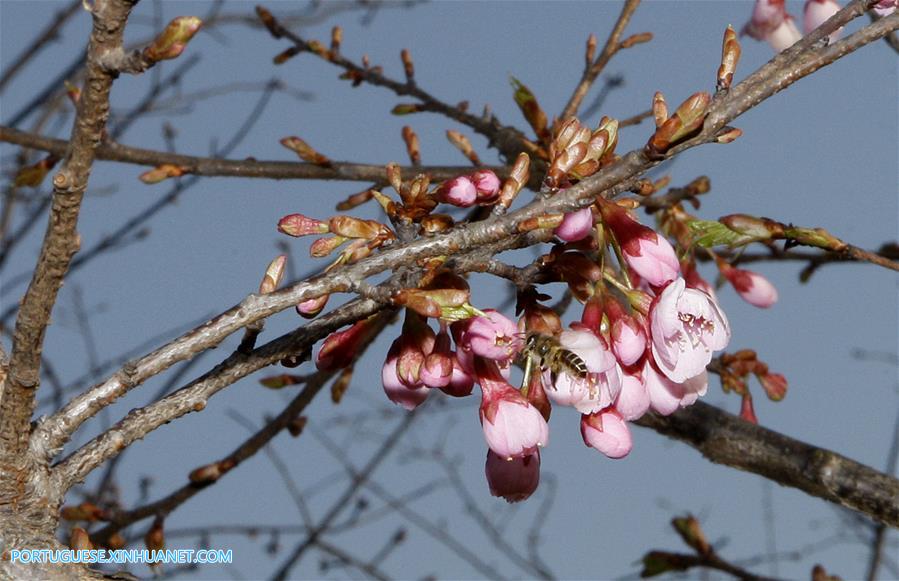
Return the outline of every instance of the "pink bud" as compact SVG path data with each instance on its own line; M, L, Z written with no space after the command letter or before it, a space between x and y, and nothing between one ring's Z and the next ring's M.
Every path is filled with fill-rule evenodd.
M765 39L776 52L782 51L790 47L803 37L796 25L792 16L787 15L781 24L768 35Z
M765 392L770 399L776 401L782 400L785 396L788 387L788 383L784 375L777 373L769 373L757 376Z
M436 338L432 352L426 356L420 371L420 377L425 386L441 388L445 387L450 383L453 373L453 356L450 343L450 338L445 329L441 329Z
M632 447L632 439L627 423L615 409L608 409L594 414L581 416L581 433L585 444L594 448L608 457L614 459L619 459L628 455Z
M605 304L605 310L611 325L612 348L619 362L626 366L633 365L642 357L646 350L647 341L644 326L624 310L621 304L615 298L609 298Z
M757 40L766 40L769 35L777 28L781 25L786 16L784 4L784 0L756 0L754 6L751 20L742 28L741 35L747 35Z
M673 248L667 240L651 229L637 222L626 210L615 204L605 202L600 205L604 223L613 233L620 247L625 260L630 268L651 285L661 286L679 276L680 265Z
M804 16L803 23L805 35L818 28L824 22L840 10L840 5L834 0L807 0L804 7ZM841 28L830 35L830 41L833 42L839 37Z
M503 459L488 448L485 471L491 494L496 497L501 497L511 503L518 502L526 499L532 495L539 485L540 467L540 456L539 451L526 456L509 460Z
M485 438L490 449L503 459L528 456L536 452L538 448L546 445L548 441L548 426L540 412L533 406L515 389L504 380L500 374L495 362L476 357L475 363L478 381L481 385L483 398L480 408L480 417Z
M778 301L778 293L775 287L763 276L752 271L738 269L726 264L720 271L733 286L743 300L754 306L761 308L768 308Z
M421 370L426 356L430 354L433 349L435 341L435 336L433 331L417 313L407 309L402 332L399 338L399 349L397 363L397 377L409 388L422 387Z
M630 421L636 420L643 416L648 410L650 406L650 395L639 370L630 371L625 370L623 374L622 386L614 405L615 409L619 412L623 419Z
M319 314L324 308L329 298L329 293L321 296L301 302L296 307L297 313L306 318L312 318Z
M399 379L396 373L400 339L396 339L391 346L381 372L382 383L385 393L390 401L410 411L425 401L430 391L425 387L407 388Z
M521 350L522 342L515 323L497 311L490 309L484 311L486 315L470 318L458 342L463 348L476 355L490 359L501 361L509 361Z
M470 176L470 179L473 183L477 191L477 203L486 205L495 202L498 198L501 186L501 182L494 172L489 170L479 170Z
M451 204L460 207L471 207L477 200L478 191L475 185L468 177L461 176L444 182L437 191L437 197L441 202Z
M445 386L438 388L448 395L454 397L465 397L471 394L474 386L474 379L471 374L465 371L457 357L461 351L454 354L452 359L453 367L452 374L449 383Z
M356 323L346 330L331 333L324 341L316 359L316 365L319 370L331 371L347 367L355 358L360 346L369 336L370 327L369 320L365 319Z
M899 0L882 0L873 6L873 10L878 17L882 18L888 16L894 12L899 5Z
M572 242L580 240L588 236L593 228L593 216L590 208L585 208L572 212L566 213L560 225L554 230L554 234L562 240L566 242Z
M327 223L319 220L314 219L298 213L294 213L285 216L280 219L277 227L278 231L291 236L298 237L313 234L324 234L330 231Z

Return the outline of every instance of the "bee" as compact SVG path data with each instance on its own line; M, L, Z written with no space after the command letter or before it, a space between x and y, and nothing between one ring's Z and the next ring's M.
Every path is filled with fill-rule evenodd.
M525 359L523 386L527 387L531 378L531 374L535 365L539 374L543 368L551 371L554 384L557 373L566 373L574 378L588 379L589 371L586 364L580 356L562 346L556 337L537 333L529 333L526 337L522 355Z

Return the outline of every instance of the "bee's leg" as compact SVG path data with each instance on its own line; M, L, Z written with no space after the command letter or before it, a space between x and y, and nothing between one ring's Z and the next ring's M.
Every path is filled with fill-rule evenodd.
M522 383L522 389L524 394L527 395L530 384L530 379L532 374L533 360L529 355L526 359L524 370L524 375Z

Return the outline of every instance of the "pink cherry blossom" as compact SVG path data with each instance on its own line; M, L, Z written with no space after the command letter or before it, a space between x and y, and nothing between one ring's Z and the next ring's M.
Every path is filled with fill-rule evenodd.
M673 248L668 241L653 230L637 222L626 210L616 204L605 202L600 205L604 223L613 233L620 247L625 260L630 268L649 284L658 287L676 278L680 272L680 265Z
M557 237L566 242L572 242L580 240L588 236L592 230L593 226L593 216L590 208L585 208L565 214L561 224L553 231Z
M422 386L411 388L406 387L399 379L397 375L397 363L400 347L400 339L398 338L393 343L388 353L387 358L381 370L382 385L386 395L390 401L410 411L425 401L429 393L429 389Z
M899 0L882 0L873 6L873 10L878 17L882 18L891 15L899 5Z
M532 495L539 485L540 467L540 455L539 450L529 455L509 460L502 458L488 448L485 471L491 494L496 497L501 497L511 503L518 502L526 499Z
M700 374L681 383L674 382L656 369L651 361L647 361L642 371L642 376L650 401L650 406L653 411L662 415L669 415L681 407L692 405L698 398L707 392L708 380L707 372L703 370Z
M775 287L764 276L752 271L739 269L728 266L722 268L721 272L732 285L742 299L754 306L761 308L768 308L778 301L778 293Z
M752 18L742 29L741 34L747 35L757 40L766 40L769 35L777 28L781 25L786 16L784 0L756 0L753 9Z
M609 458L618 459L627 456L632 447L632 438L627 423L614 408L589 415L581 415L581 434L586 445L594 448Z
M479 170L471 175L470 179L474 185L477 191L477 203L482 204L490 204L496 201L500 192L501 182L497 175L493 171L487 170Z
M807 0L804 7L803 27L806 35L817 28L824 22L841 9L840 5L834 0ZM830 35L830 42L837 40L842 29L839 29Z
M554 383L546 392L553 403L575 407L580 413L592 413L610 406L617 396L621 388L621 370L614 356L609 350L602 339L587 329L564 330L558 338L561 346L579 356L585 364L589 372L586 378L573 376L563 370L556 373ZM544 383L548 385L551 381L551 373L548 369L544 374Z
M521 348L522 343L515 323L497 311L490 309L484 311L486 316L474 317L466 321L466 325L460 335L458 343L465 349L476 355L489 359L507 362L514 358Z
M541 413L500 376L495 362L478 358L476 362L477 379L482 388L483 395L480 410L480 415L483 432L488 445L497 455L504 459L527 456L537 451L538 447L545 446L548 441L548 426Z
M614 403L614 407L625 420L629 421L633 421L643 416L648 410L650 406L650 394L639 370L627 370L623 371L622 387Z
M437 192L437 196L440 201L460 207L470 207L476 202L478 193L475 184L468 177L462 176L444 182Z
M703 372L714 352L725 348L730 338L730 330L727 318L713 299L701 291L685 287L685 281L680 278L665 287L653 304L650 311L652 355L660 370L673 381L680 383Z
M795 23L793 16L787 15L781 24L768 35L765 39L776 52L782 51L790 47L802 38L802 35Z

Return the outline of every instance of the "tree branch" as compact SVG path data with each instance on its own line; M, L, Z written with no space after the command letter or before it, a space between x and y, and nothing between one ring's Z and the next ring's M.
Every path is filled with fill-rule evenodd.
M669 417L647 414L635 423L693 446L711 461L754 473L784 485L799 489L809 494L848 508L892 527L899 527L899 480L831 451L813 446L744 420L708 404L697 402L692 406L682 409Z
M110 141L106 141L97 147L96 156L97 160L112 161L152 167L169 164L181 167L185 173L199 176L240 177L271 179L295 179L361 181L379 182L384 180L385 172L383 165L334 162L329 168L307 163L280 161L235 160L183 155L128 146ZM67 146L66 141L33 134L0 125L0 141L49 152L63 152ZM408 174L427 173L435 180L445 180L471 171L470 166L428 166L410 167L401 168ZM487 167L502 176L508 175L508 169L503 166Z
M601 53L592 64L588 63L580 80L559 117L560 120L564 120L577 114L578 108L598 76L599 76L613 56L621 49L621 37L632 16L639 4L640 0L626 0L618 19L611 32Z
M568 211L591 204L597 196L616 194L615 188L660 163L661 159L650 159L641 151L632 151L604 170L551 197L538 199L518 211L455 228L446 234L394 245L380 253L263 296L250 295L242 302L197 329L182 336L132 364L108 380L76 398L60 411L42 422L32 437L32 444L46 455L55 455L74 430L97 411L149 377L188 357L216 345L233 332L249 324L309 299L336 292L356 292L367 277L428 257L453 255L496 242L496 251L515 247L519 244L518 223L549 213ZM802 77L899 27L899 14L885 18L822 50L816 48L822 37L865 11L866 2L856 0L790 49L764 66L725 95L718 95L712 103L710 114L699 136L673 148L668 157L704 143L711 142L730 120ZM780 60L784 53L791 57L795 70Z
M133 1L96 1L93 7L93 26L87 53L86 78L62 165L53 178L53 197L47 229L31 282L22 300L16 321L8 376L0 392L0 458L21 459L21 454L27 446L30 422L34 407L34 396L40 381L40 365L44 336L57 295L70 262L80 245L80 238L76 230L81 204L91 171L96 146L100 141L109 113L109 94L116 74L100 65L106 54L121 49L124 29Z

